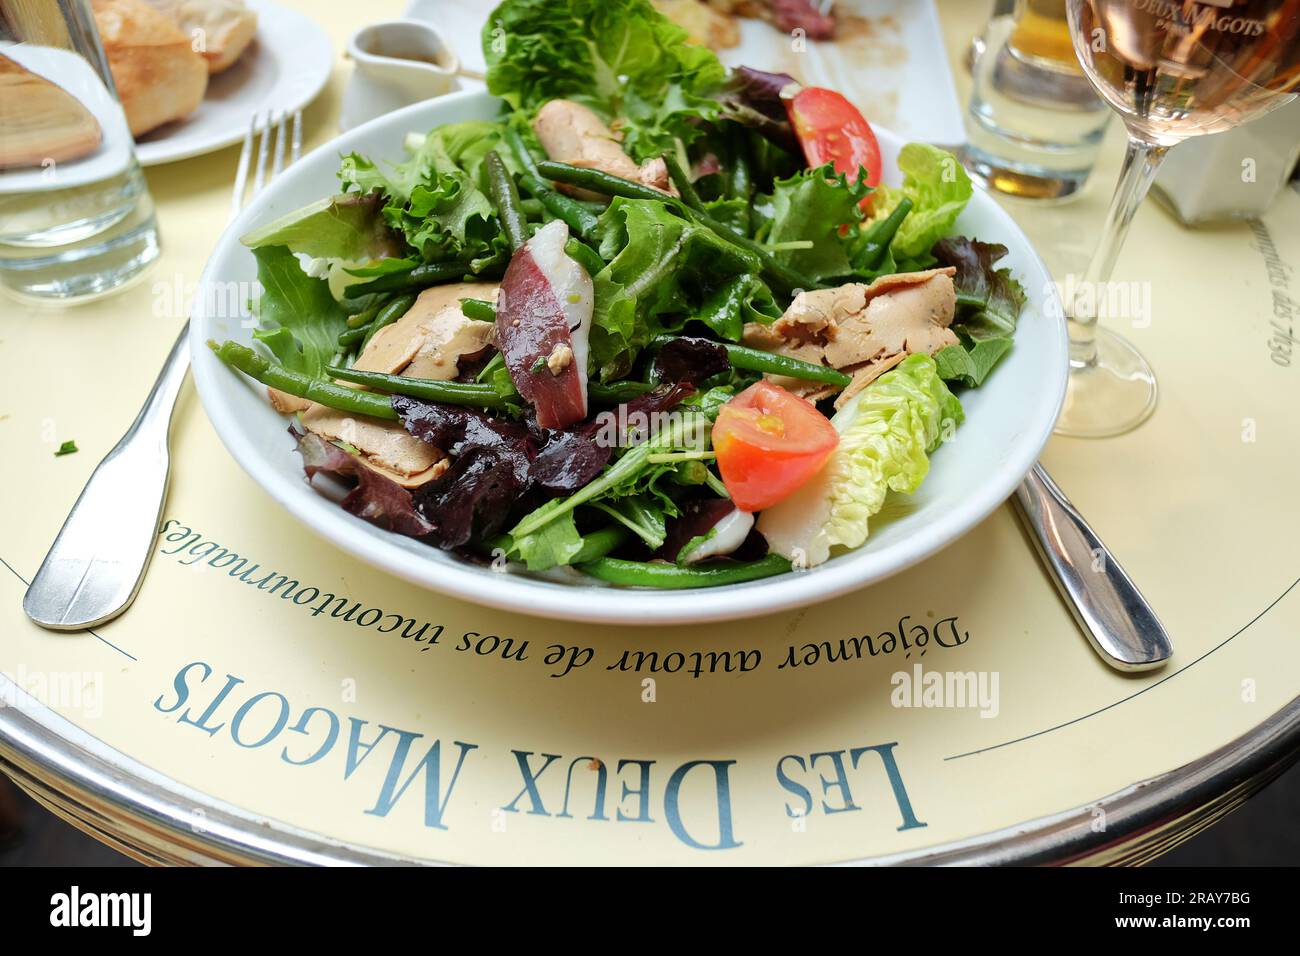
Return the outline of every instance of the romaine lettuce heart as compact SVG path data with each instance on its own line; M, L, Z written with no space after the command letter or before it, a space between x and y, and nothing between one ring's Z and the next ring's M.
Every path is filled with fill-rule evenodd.
M869 532L869 519L882 509L888 491L915 492L928 472L928 456L951 429L965 418L960 404L939 376L934 360L926 354L913 354L849 401L832 419L841 441L819 473L791 496L759 514L758 529L767 540L772 551L807 567L825 562L832 547L856 548L865 542Z

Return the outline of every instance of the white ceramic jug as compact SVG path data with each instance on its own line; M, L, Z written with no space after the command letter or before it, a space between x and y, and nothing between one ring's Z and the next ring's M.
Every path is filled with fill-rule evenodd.
M343 98L339 127L345 131L376 117L408 105L445 94L459 88L460 59L433 27L423 21L400 19L371 24L356 31L348 41L346 54L355 62L355 72Z

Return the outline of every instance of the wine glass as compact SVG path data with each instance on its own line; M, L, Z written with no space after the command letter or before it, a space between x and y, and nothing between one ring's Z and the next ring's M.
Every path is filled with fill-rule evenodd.
M1066 303L1070 334L1070 374L1066 401L1056 432L1081 437L1104 437L1126 433L1143 422L1155 408L1157 389L1154 373L1140 353L1123 338L1096 325L1100 304L1121 298L1107 295L1108 283L1132 219L1169 148L1189 137L1225 131L1291 101L1300 85L1300 0L1068 0L1068 21L1076 53L1091 84L1127 126L1128 144L1119 181L1104 223L1101 240L1071 302Z

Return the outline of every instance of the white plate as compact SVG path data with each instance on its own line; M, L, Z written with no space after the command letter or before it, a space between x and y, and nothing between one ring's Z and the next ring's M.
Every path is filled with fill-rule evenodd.
M419 585L487 605L555 618L626 624L669 624L754 616L822 600L883 579L927 557L971 529L1008 497L1036 460L1051 431L1063 400L1067 365L1067 339L1059 303L1047 269L1012 219L978 189L957 225L958 232L1005 244L1011 251L1006 261L1030 293L1012 350L981 388L962 394L967 420L953 440L934 452L930 474L914 496L891 496L890 518L873 523L873 534L864 546L811 570L723 588L670 592L608 588L572 572L571 584L473 566L437 549L372 526L317 494L305 482L300 458L280 416L268 404L263 387L223 366L204 344L209 339L251 342L252 330L242 326L239 317L218 315L199 297L192 311L191 342L196 387L219 436L244 469L281 505L329 541L361 559ZM353 152L389 161L401 158L404 135L446 123L499 115L499 101L482 92L464 92L417 104L362 125L312 153L287 170L227 228L204 272L199 288L233 288L226 283L254 281L254 260L237 236L335 191L338 155ZM883 129L879 133L887 181L899 181L894 161L902 140Z
M838 32L835 41L796 43L792 37L759 20L739 18L741 41L739 46L719 52L720 59L729 66L745 65L791 74L804 83L837 89L855 102L871 122L890 129L905 139L952 145L965 142L962 109L957 97L934 0L837 0ZM441 31L460 58L464 68L481 74L486 69L480 34L495 4L484 0L413 0L405 15L430 22Z
M334 51L323 28L299 12L266 0L248 0L248 6L258 14L258 29L253 43L230 68L211 77L205 96L198 108L186 117L147 133L136 142L136 155L144 167L186 159L228 146L243 140L254 112L266 110L296 111L310 104L326 84L334 63Z

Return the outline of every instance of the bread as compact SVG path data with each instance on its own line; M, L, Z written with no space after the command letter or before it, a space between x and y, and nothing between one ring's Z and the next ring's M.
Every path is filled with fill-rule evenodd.
M218 73L232 65L249 45L257 29L257 14L246 7L243 0L147 0L150 5L174 21L191 40L195 49L205 57L210 73Z
M92 0L92 8L119 97L124 107L131 132L137 137L166 123L186 116L200 104L207 86L208 70L205 59L191 48L191 39L175 23L142 0Z
M715 51L737 47L740 42L740 31L735 21L725 13L717 10L700 0L653 0L653 4L659 12L688 32L688 42L707 46Z
M103 136L100 125L94 116L79 100L53 82L26 69L11 59L0 54L0 169L44 165L47 161L66 162L87 156L99 147Z

